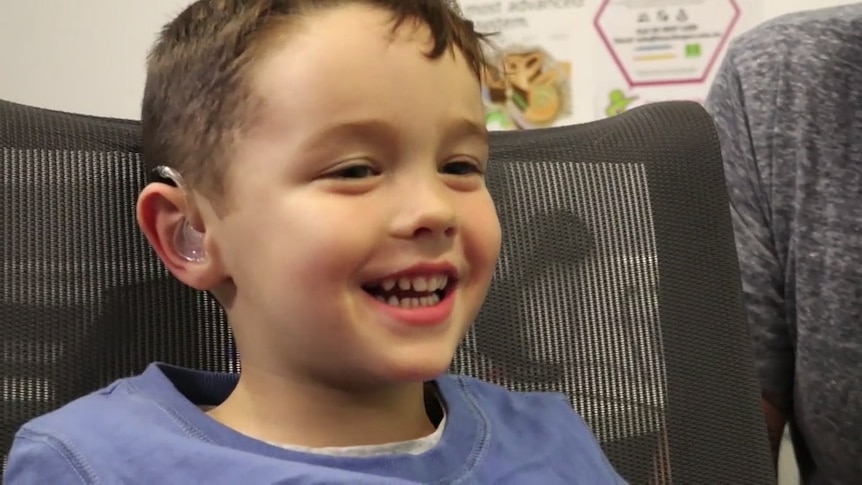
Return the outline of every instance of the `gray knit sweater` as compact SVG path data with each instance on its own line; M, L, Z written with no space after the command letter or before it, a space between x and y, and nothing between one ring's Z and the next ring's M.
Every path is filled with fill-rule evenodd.
M754 339L758 370L764 389L793 393L792 429L803 478L810 484L862 484L862 3L788 15L768 22L738 37L732 44L709 95L706 107L714 114L722 143L748 313Z

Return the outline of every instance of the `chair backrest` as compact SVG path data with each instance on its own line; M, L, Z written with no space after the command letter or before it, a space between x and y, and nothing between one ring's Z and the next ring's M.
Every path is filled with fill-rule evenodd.
M563 391L589 423L617 469L634 484L648 481L688 483L767 483L774 480L756 386L718 144L709 116L695 103L650 104L613 118L577 126L493 135L489 185L497 203L504 235L503 252L487 303L453 362L453 371L477 376L519 390ZM139 160L139 125L135 122L55 112L0 101L0 336L3 378L0 441L7 450L14 432L23 422L118 378L136 373L153 360L218 371L238 371L230 334L221 309L207 295L184 288L169 276L134 225L134 199L147 180Z

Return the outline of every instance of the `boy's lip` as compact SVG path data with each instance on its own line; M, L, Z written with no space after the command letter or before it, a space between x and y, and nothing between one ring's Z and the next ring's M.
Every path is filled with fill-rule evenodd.
M453 263L446 261L422 262L410 266L404 269L384 275L362 286L373 307L377 308L381 313L389 316L391 320L410 327L426 327L437 326L448 321L455 307L455 294L460 273ZM415 307L404 307L390 304L382 300L379 294L375 295L375 288L382 284L387 289L399 281L428 277L438 277L443 276L444 287L433 292L436 303ZM437 284L442 280L436 280Z
M399 325L410 327L436 327L446 324L452 315L455 307L456 292L453 288L451 291L447 291L435 305L410 308L405 308L391 305L374 298L371 294L367 293L365 295L371 306L377 309L378 312L389 317L390 321L398 322Z

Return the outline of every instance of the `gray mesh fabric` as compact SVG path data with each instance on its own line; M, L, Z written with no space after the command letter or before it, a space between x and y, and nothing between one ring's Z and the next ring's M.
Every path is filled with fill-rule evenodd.
M497 203L504 232L504 249L486 305L453 363L453 370L494 381L517 390L549 390L565 392L593 429L615 466L631 483L772 483L773 478L740 297L740 288L718 147L709 118L698 105L680 102L649 105L611 119L578 126L492 135L492 166L487 180ZM0 333L3 379L1 438L6 450L16 429L25 421L120 377L140 372L153 359L209 370L238 371L231 340L221 309L207 296L184 288L166 273L134 224L135 197L147 179L139 160L139 128L135 122L59 113L0 101Z

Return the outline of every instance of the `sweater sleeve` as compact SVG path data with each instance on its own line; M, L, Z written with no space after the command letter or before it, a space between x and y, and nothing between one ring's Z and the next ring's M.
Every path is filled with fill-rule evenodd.
M774 240L769 196L770 192L763 171L767 171L771 160L757 159L765 153L754 148L771 146L768 139L773 127L753 124L759 122L750 118L751 103L769 103L769 98L760 94L747 98L735 63L732 46L716 76L706 101L706 108L713 116L721 145L747 314L753 339L756 363L763 390L788 393L792 388L794 363L793 345L785 310L785 276ZM755 106L757 113L769 112L768 106ZM769 86L769 80L759 79L758 86Z

